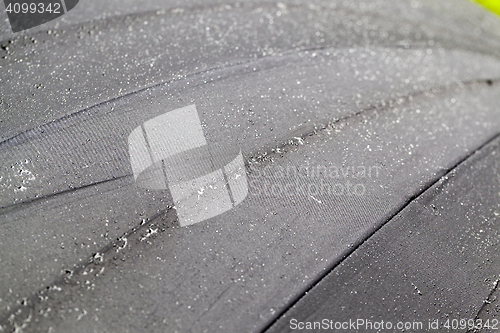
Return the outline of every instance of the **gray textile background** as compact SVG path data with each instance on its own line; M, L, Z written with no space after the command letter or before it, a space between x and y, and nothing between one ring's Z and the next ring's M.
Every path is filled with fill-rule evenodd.
M0 333L22 328L23 332L235 332L284 331L291 317L303 320L365 316L384 319L476 318L498 279L498 220L497 137L500 132L500 21L467 1L299 1L202 1L83 1L63 18L14 35L2 16L0 34ZM169 191L144 190L135 185L129 159L127 138L133 129L160 114L193 104L197 107L206 139L212 144L239 146L244 156L250 188L249 197L230 211L190 227L179 227ZM350 183L364 189L363 194L322 192L319 188ZM280 169L302 169L306 174L283 176ZM320 170L312 176L303 170ZM360 170L374 171L360 176Z

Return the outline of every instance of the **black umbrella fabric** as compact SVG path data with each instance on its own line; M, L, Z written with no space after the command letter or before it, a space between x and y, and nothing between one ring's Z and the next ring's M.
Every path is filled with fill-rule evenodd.
M478 330L477 322L497 321L495 299L499 268L498 146L500 131L500 20L467 1L248 1L82 1L64 16L21 32L12 32L6 13L0 21L0 332L278 332L303 329L337 331L341 330L362 331L396 331L400 322L406 331L433 330L435 323L464 331ZM352 327L359 318L365 326Z

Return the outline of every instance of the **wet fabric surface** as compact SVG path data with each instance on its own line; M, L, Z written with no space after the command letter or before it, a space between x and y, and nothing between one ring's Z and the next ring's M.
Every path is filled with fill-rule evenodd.
M0 328L9 332L20 326L27 332L203 332L262 331L284 313L270 330L285 328L290 306L335 267L324 283L330 283L346 255L358 252L385 228L402 228L409 219L397 221L401 209L500 132L498 36L489 31L500 31L500 23L467 2L420 3L396 4L382 1L369 5L250 2L242 4L164 5L164 11L153 1L146 4L143 12L123 5L124 13L88 23L99 12L94 2L79 13L79 3L60 25L44 31L43 26L14 37L2 33L0 138ZM175 197L185 197L184 191L140 186L134 175L134 165L144 165L133 159L130 136L139 127L158 141L157 155L171 157L166 175L147 174L158 184L172 176L180 180L187 173L201 178L204 172L228 171L194 184L201 196L214 178L228 184L228 199L220 197L220 207L204 206L195 224L182 228ZM416 282L396 279L409 307L416 287L424 295L439 295L462 302L454 310L469 316L477 312L493 286L478 279L494 279L494 264L474 275L477 260L486 260L497 243L486 244L483 259L480 240L451 240L446 246L464 245L464 256L471 256L460 281L476 296L463 299L439 285L423 287ZM233 147L216 151L220 163L183 167L206 153L194 150L178 160L181 150L202 146ZM147 122L188 106L195 106L198 119L191 125L181 120L176 128L174 116L158 127ZM328 314L329 295L310 298L319 307L310 316ZM345 283L359 284L377 274L349 275L346 267ZM415 245L437 244L438 232L414 240ZM167 127L171 133L193 139L171 148ZM478 187L469 205L478 205L490 187ZM429 296L420 302L419 318L439 305L428 305ZM388 303L366 308L365 314L380 312ZM246 178L245 186L227 177L226 173ZM453 219L441 211L442 223L450 228ZM395 266L406 263L393 248ZM471 236L485 222L481 220L468 231ZM495 237L493 227L484 230L484 237ZM470 225L482 211L471 210ZM342 288L332 290L332 296L350 292ZM355 313L353 305L339 315L347 316ZM244 163L246 174L234 171ZM199 194L189 191L195 204ZM393 311L394 319L407 313Z
M464 331L477 325L479 318L484 324L489 320L491 329L477 329L481 331L495 332L498 321L497 312L485 310L496 308L488 304L495 300L489 295L497 285L499 277L499 205L500 185L498 176L500 161L500 141L498 137L450 172L406 207L364 243L311 290L272 327L268 332L286 332L297 326L297 322L321 322L326 318L328 328L331 321L341 323L360 321L359 331L369 330L375 322L390 322L396 327L397 323L411 323L412 330L418 331L413 323L421 323L428 332L430 323L439 323L438 330L443 331L454 326L456 331Z

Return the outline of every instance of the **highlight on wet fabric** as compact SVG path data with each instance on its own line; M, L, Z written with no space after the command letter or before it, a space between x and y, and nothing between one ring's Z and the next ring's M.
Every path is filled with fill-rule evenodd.
M222 147L207 144L195 104L168 112L147 121L133 130L128 139L130 160L136 184L141 188L157 190L170 190L181 226L191 225L205 220L226 212L243 201L248 193L248 187L245 166L241 151L230 147Z

